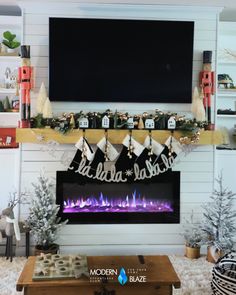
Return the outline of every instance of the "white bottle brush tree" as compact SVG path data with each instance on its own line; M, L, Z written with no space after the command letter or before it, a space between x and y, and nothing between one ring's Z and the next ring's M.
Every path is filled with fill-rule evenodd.
M184 230L182 234L184 236L186 247L195 248L200 248L203 243L204 238L204 234L199 225L194 223L194 215L193 210L192 212L189 219L184 218L185 223L184 221L183 228Z
M33 198L27 222L36 243L36 247L39 249L44 250L50 249L54 244L57 238L58 231L67 221L63 222L59 222L61 221L57 214L59 210L59 205L56 205L55 200L55 194L53 190L53 186L50 180L42 172L39 177L39 181L37 184L33 184L35 190L35 194Z
M233 205L235 194L231 191L223 187L222 178L222 173L217 180L216 180L219 186L219 190L214 189L212 197L211 195L212 202L207 203L203 206L204 212L204 222L202 226L202 230L207 234L208 238L207 244L210 246L214 246L216 250L226 253L231 251L234 243L233 238L236 232L236 222L235 218L236 216L236 212Z
M191 108L191 109L193 116L196 120L197 121L206 121L206 114L203 103L203 99L202 94L200 95L197 87L194 88L192 103Z
M36 108L37 114L43 114L43 110L45 102L46 102L47 96L47 91L44 83L42 82L37 98L36 103Z

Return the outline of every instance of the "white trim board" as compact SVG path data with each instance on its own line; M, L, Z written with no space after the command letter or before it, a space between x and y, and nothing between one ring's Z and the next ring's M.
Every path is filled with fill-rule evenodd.
M22 21L22 17L20 16L4 16L0 15L0 23L1 27L4 27L9 28L9 26L12 27L17 27L19 30L19 28L21 25Z
M120 17L124 18L129 17L139 17L147 19L148 16L149 18L156 17L160 18L164 14L166 19L166 14L168 13L170 19L177 15L180 15L184 18L189 19L198 17L202 19L210 18L215 19L215 15L219 14L223 9L223 7L194 6L186 5L170 5L130 4L114 4L78 3L70 2L66 3L58 2L50 2L42 4L43 3L34 3L27 1L20 1L19 3L20 7L28 13L47 14L53 12L54 15L63 13L65 15L72 12L75 15L86 17Z

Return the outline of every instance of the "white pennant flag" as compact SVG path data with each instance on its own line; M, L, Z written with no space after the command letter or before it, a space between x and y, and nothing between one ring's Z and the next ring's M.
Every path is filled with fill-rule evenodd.
M81 151L82 151L83 145L84 145L86 150L85 153L86 157L88 161L92 161L94 157L94 153L95 154L92 149L88 144L86 140L81 136L80 138L75 145L75 147Z
M110 161L114 161L118 156L119 154L118 152L112 144L108 141L106 141L106 137L104 137L97 143L97 147L104 153L105 153L106 144L108 145L107 154L108 158Z

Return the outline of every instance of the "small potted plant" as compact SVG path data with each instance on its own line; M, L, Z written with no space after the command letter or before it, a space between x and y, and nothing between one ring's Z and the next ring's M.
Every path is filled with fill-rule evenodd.
M3 39L2 43L6 46L8 54L9 53L14 53L19 46L20 46L20 42L16 40L15 41L16 36L17 35L13 34L9 31L5 31L3 34L4 39Z
M30 232L33 236L36 243L35 250L35 255L39 255L41 253L47 254L48 253L57 254L59 247L59 245L55 243L58 236L58 232L61 228L68 221L60 222L60 219L57 215L60 206L55 204L55 195L51 181L42 173L39 177L39 181L37 184L33 184L35 191L31 206L30 205L29 215L27 221L27 225L30 230Z
M183 229L184 229L183 235L185 239L185 256L192 259L195 259L200 257L200 248L203 242L203 233L199 226L193 223L193 210L192 213L190 217L190 220L185 219L186 223L186 224L183 225Z

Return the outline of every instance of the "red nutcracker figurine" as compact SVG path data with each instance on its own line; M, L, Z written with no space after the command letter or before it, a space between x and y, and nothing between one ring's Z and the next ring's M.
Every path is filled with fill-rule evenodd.
M212 51L203 51L203 71L200 72L199 80L200 82L200 86L202 90L203 94L203 102L206 112L206 119L208 122L210 126L211 124L211 97L215 92L215 78L214 73L211 66L212 60Z
M30 46L24 45L22 46L21 47L21 56L22 60L21 67L18 68L18 82L20 90L21 104L21 122L20 127L23 128L29 128L30 126L30 116L31 108L30 91L34 86L33 71L33 67L31 67L30 58Z

